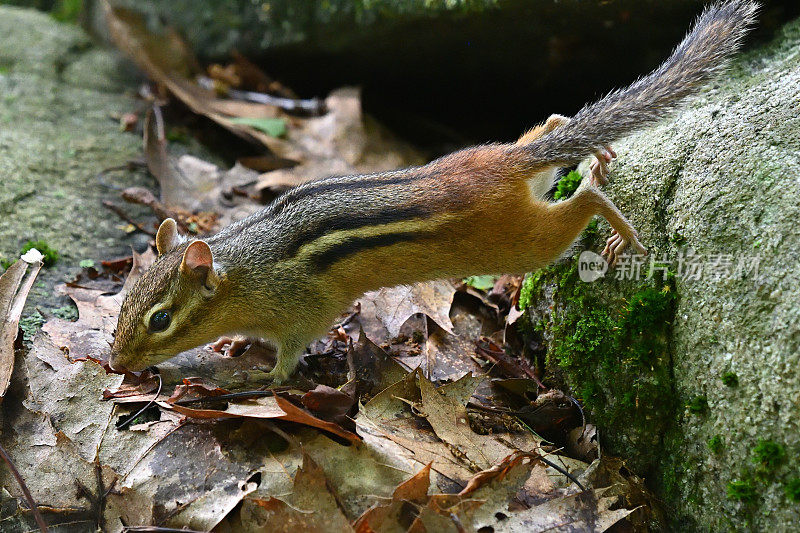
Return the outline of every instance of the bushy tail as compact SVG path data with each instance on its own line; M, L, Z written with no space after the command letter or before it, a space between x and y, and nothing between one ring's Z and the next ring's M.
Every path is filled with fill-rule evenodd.
M522 147L533 161L552 163L561 166L576 164L602 147L633 131L660 119L678 107L683 100L695 92L724 67L728 58L738 49L743 38L754 23L759 6L752 0L727 0L707 7L698 19L694 27L664 63L650 74L636 81L626 88L613 91L597 102L584 107L566 124Z

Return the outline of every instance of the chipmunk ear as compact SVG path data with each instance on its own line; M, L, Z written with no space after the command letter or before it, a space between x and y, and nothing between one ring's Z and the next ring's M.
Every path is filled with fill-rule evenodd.
M167 218L160 224L156 237L156 245L159 256L168 252L181 243L183 239L179 234L177 224L175 220L171 218Z
M213 265L213 254L208 244L202 240L196 240L191 243L184 252L180 268L181 273L198 280L206 291L213 291L217 286L219 282L219 276L215 271Z

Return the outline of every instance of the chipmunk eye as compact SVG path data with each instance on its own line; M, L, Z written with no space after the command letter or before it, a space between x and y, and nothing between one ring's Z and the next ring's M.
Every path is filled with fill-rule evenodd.
M149 328L151 332L158 332L163 331L168 328L170 324L171 318L169 311L162 310L154 313L151 316L149 324Z

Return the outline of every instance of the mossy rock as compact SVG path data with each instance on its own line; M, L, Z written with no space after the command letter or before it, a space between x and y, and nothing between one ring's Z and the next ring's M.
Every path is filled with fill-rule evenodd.
M748 53L676 115L615 145L620 158L613 166L608 194L638 229L652 259L672 265L668 279L629 281L604 278L587 285L576 278L574 257L534 274L526 284L530 335L536 328L548 344L547 367L590 407L608 453L624 455L663 497L680 530L738 530L791 531L800 520L800 508L795 501L800 443L800 277L800 180L800 20L788 24L773 42ZM576 247L598 251L609 229L604 221ZM659 317L656 324L649 313L630 315L637 300ZM692 256L702 264L700 272L686 269ZM652 299L659 294L671 295L657 306Z
M28 340L43 320L36 308L48 316L71 303L53 290L53 286L73 278L82 260L91 259L97 261L129 254L135 236L125 230L126 224L101 206L103 200L121 201L116 187L135 185L154 187L155 182L143 172L118 172L99 178L102 169L123 165L141 154L141 135L122 131L113 116L136 110L141 105L124 91L135 86L136 76L117 53L93 47L87 35L75 25L60 23L46 13L0 5L0 188L0 271L28 248L35 247L45 254L47 267L41 271L30 295L21 324ZM142 216L146 211L126 205L133 215Z

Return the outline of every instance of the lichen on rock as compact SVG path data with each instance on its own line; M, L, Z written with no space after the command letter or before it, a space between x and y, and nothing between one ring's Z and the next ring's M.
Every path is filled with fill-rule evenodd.
M653 258L673 265L666 283L622 281L604 279L584 285L572 274L575 258L532 275L527 283L529 326L537 326L548 345L548 366L592 409L608 451L626 456L663 496L673 518L688 529L745 529L789 531L800 521L800 509L791 498L800 447L800 306L800 234L796 228L800 207L800 20L787 25L773 42L749 52L676 115L619 143L608 194L632 221ZM786 460L775 464L768 475L751 459L760 442L773 442L786 452ZM642 322L649 314L632 312L637 302L660 311L657 330ZM579 247L599 250L603 237L581 240ZM690 256L702 265L696 272L680 271ZM623 335L626 309L635 327ZM671 294L656 306L656 294ZM630 332L650 331L643 339ZM609 230L603 221L600 234Z

